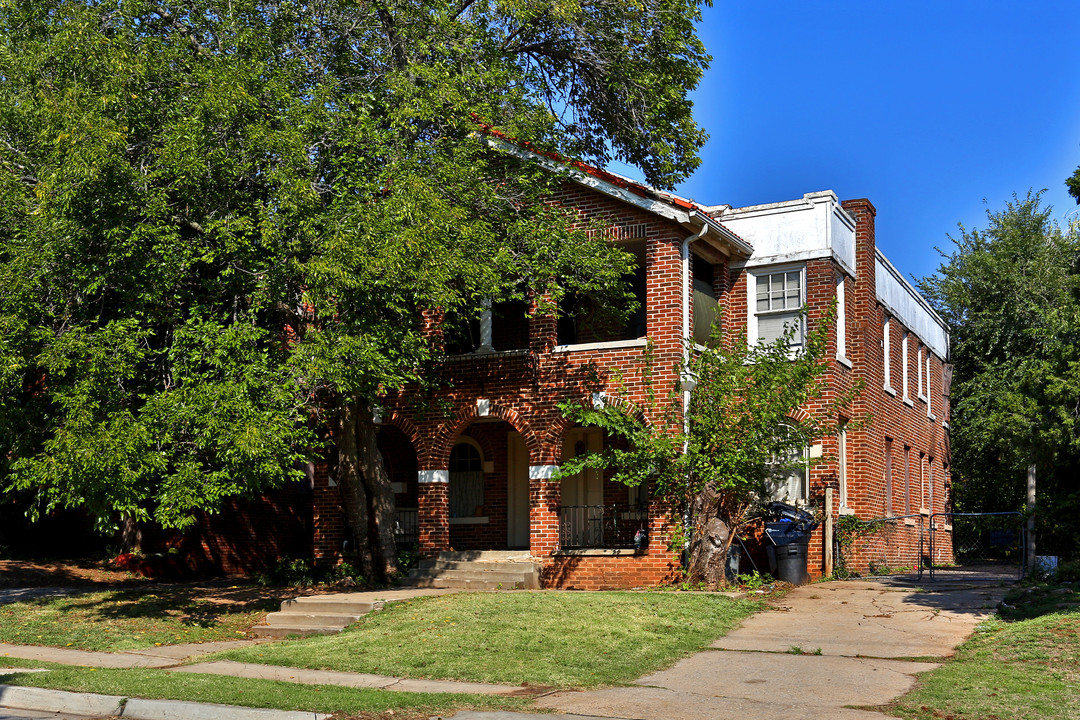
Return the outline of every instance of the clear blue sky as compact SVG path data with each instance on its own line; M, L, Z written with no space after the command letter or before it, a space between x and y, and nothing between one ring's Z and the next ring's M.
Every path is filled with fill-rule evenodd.
M705 204L746 205L794 199L806 192L833 189L841 199L867 197L877 206L877 244L905 275L920 277L936 271L940 260L934 246L949 247L948 235L958 236L957 226L985 228L987 209L1000 210L1013 195L1042 189L1059 222L1075 216L1078 208L1063 184L1080 163L1080 2L1076 0L893 2L716 0L714 8L706 8L699 34L714 59L694 97L696 118L710 135L699 170L676 191Z

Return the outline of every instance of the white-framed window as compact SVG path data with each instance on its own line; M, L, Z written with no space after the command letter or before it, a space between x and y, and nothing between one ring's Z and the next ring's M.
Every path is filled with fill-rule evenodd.
M774 500L793 504L808 499L808 448L804 447L795 451L776 466L767 481L767 487L770 497Z
M886 391L895 393L891 385L891 355L890 326L891 318L886 315L883 325L883 347L884 355L883 362L884 388Z
M891 438L885 437L884 464L885 495L884 516L890 516L894 514L893 499L894 494L893 481L893 473L892 456L893 442Z
M848 484L847 439L847 421L840 421L838 428L837 439L838 469L839 499L840 507L844 508L848 507Z
M924 370L924 348L920 343L917 356L917 375L918 397L925 401L927 396L925 387L923 374Z
M774 500L791 503L806 501L808 497L809 446L803 445L792 450L788 456L775 459L766 482L767 494ZM792 429L788 424L781 424L777 430L778 434L785 434Z
M748 336L754 343L769 344L783 336L787 328L794 326L795 330L790 340L790 348L801 348L804 342L805 330L802 313L805 302L805 265L764 268L748 274L748 300L749 304L748 321Z
M838 280L836 286L837 315L836 316L836 332L837 358L843 360L847 361L846 342L846 312L845 289L845 276L841 275Z
M932 354L928 350L927 354L925 371L926 387L927 418L933 418L932 405L931 384Z
M902 342L902 391L904 400L910 402L909 383L909 334L905 331Z

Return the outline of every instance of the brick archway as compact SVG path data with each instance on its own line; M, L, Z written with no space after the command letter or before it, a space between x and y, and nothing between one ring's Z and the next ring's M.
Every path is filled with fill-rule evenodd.
M571 421L560 414L550 425L548 429L548 441L554 449L556 453L552 462L558 465L561 455L562 439L567 431L573 427ZM618 408L630 415L650 428L655 427L653 423L638 406L622 397L616 396L604 396L604 402L606 406ZM592 402L592 395L581 398L581 402L587 404Z
M462 407L446 422L442 424L431 439L426 443L422 461L424 467L435 469L447 467L451 450L455 441L470 424L484 417L496 417L508 423L522 436L529 453L530 461L544 457L544 445L539 436L518 412L512 408L492 402L486 415L481 415L476 405L472 404Z

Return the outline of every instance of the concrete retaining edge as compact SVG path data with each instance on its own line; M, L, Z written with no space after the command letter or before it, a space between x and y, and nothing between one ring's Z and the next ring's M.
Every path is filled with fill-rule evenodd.
M141 720L324 720L329 714L191 702L187 701L146 699L73 692L18 686L0 685L0 707L4 707L91 716L114 716Z

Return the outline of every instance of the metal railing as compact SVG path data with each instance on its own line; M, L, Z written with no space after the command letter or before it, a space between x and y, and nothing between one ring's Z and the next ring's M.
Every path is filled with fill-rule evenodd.
M575 505L558 507L559 527L559 545L561 549L642 549L647 542L648 514L647 509L625 505Z
M409 548L419 542L418 508L397 508L393 532L396 545L399 550Z
M1007 512L975 513L935 513L930 516L929 533L930 578L934 580L935 572L954 570L995 572L1000 574L1002 570L1011 572L1015 564L1017 577L1022 578L1026 573L1026 529L1021 512Z

